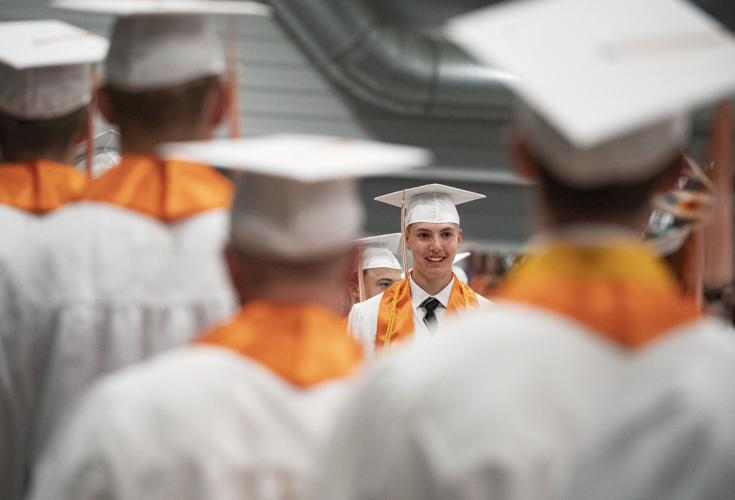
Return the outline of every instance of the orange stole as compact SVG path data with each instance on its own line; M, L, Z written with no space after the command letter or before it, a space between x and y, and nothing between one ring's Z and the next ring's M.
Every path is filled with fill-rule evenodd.
M0 203L40 215L50 212L65 204L80 199L88 182L85 174L69 165L43 160L33 162L23 163L9 163L0 165Z
M387 348L390 343L409 337L414 333L412 299L410 285L410 281L408 277L394 284L383 293L379 307L375 346ZM477 298L475 293L471 288L460 281L455 274L447 310L448 314L477 304Z
M698 318L700 314L694 302L683 294L669 272L644 245L630 244L606 247L578 247L560 244L552 247L539 254L529 256L511 272L499 291L497 298L525 303L547 309L576 320L607 338L628 348L638 348L654 340L668 331Z
M162 161L152 156L138 155L125 155L119 164L91 182L84 196L85 200L114 204L135 211L142 213L165 222L176 221L209 210L229 207L233 191L231 182L209 166L193 163L174 161Z
M298 387L305 388L330 380L349 376L362 361L362 348L348 333L341 318L315 304L292 304L267 301L256 301L242 307L230 321L214 328L200 337L197 342L216 345L233 350L255 361L269 369L283 379Z

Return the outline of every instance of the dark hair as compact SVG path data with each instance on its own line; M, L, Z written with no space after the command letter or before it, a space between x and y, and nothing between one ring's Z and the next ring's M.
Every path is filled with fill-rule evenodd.
M183 127L194 127L201 118L204 100L208 93L214 88L220 84L220 78L216 76L207 76L173 87L137 92L132 92L118 89L113 86L106 86L105 89L114 119L121 129L131 128L138 129L166 129L172 126Z
M60 117L42 120L29 120L15 117L4 113L0 113L0 148L4 161L10 162L46 158L57 158L66 154L76 138L83 130L88 118L89 110L87 105Z
M253 255L231 247L240 266L248 270L249 281L254 286L262 286L273 281L289 281L295 283L301 283L322 280L326 277L340 274L345 267L346 251L338 252L315 259L302 262L291 262L281 259L275 259L258 255Z
M655 192L656 186L663 175L680 162L681 156L666 163L657 173L637 182L615 184L592 188L583 188L571 186L560 180L542 162L532 159L538 170L538 183L547 206L559 220L603 219L615 216L636 214L642 209L648 206Z

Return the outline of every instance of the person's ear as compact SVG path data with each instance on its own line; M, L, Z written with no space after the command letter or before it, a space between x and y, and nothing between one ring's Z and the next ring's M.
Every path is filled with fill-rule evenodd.
M457 246L459 246L461 244L463 237L463 232L462 228L458 228L457 234L458 238L458 242Z
M403 243L407 251L412 251L410 236L410 227L407 226L405 230L404 238Z
M348 284L347 289L351 298L352 305L358 302L359 302L359 289L358 284L353 281L352 281Z
M513 131L510 135L507 141L507 149L511 159L515 172L522 177L531 180L536 180L538 176L538 170L529 153L526 141L517 131Z
M109 94L106 87L99 87L96 92L96 106L102 116L109 124L117 126L118 124L109 100ZM90 109L90 119L93 119L95 109Z
M207 124L213 128L219 126L226 118L230 109L234 104L234 97L231 85L227 82L222 82L214 87L207 95L205 106L207 120Z

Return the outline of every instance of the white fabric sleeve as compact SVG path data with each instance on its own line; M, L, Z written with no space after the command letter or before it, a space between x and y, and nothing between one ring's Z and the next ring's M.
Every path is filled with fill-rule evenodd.
M375 340L377 329L378 312L382 293L360 303L356 303L352 308L348 317L348 328L353 337L360 341L363 347L366 356L370 359L373 355L375 350Z
M393 376L393 367L380 361L361 383L346 405L324 454L320 457L316 478L309 495L310 500L373 500L378 499L429 500L442 498L438 486L410 427L411 423L404 412L405 406L400 390L395 383L400 381Z

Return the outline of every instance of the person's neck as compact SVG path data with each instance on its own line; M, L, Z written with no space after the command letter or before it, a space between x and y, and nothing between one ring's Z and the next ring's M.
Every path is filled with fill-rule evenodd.
M36 152L22 155L17 155L11 159L5 160L5 163L34 163L40 161L48 161L70 165L73 159L73 150L71 149L61 152L46 152L40 153Z
M121 152L125 155L142 155L157 156L159 147L164 143L175 142L183 142L201 140L206 140L212 137L210 133L194 131L188 131L148 132L129 131L121 130Z
M309 284L287 283L288 284L268 285L252 293L240 293L241 304L246 304L253 301L260 300L264 300L276 302L297 304L302 303L310 303L319 305L330 311L337 315L342 314L343 290L335 286L319 284Z
M547 213L537 219L539 232L552 232L566 228L576 226L587 226L616 227L625 230L631 231L642 235L646 228L649 214L647 209L636 214L630 215L623 215L600 218L581 217L577 218L560 218Z
M411 277L416 284L429 295L434 296L440 292L451 282L453 275L451 271L446 275L440 278L432 279L424 275L418 270L415 267L411 272Z

